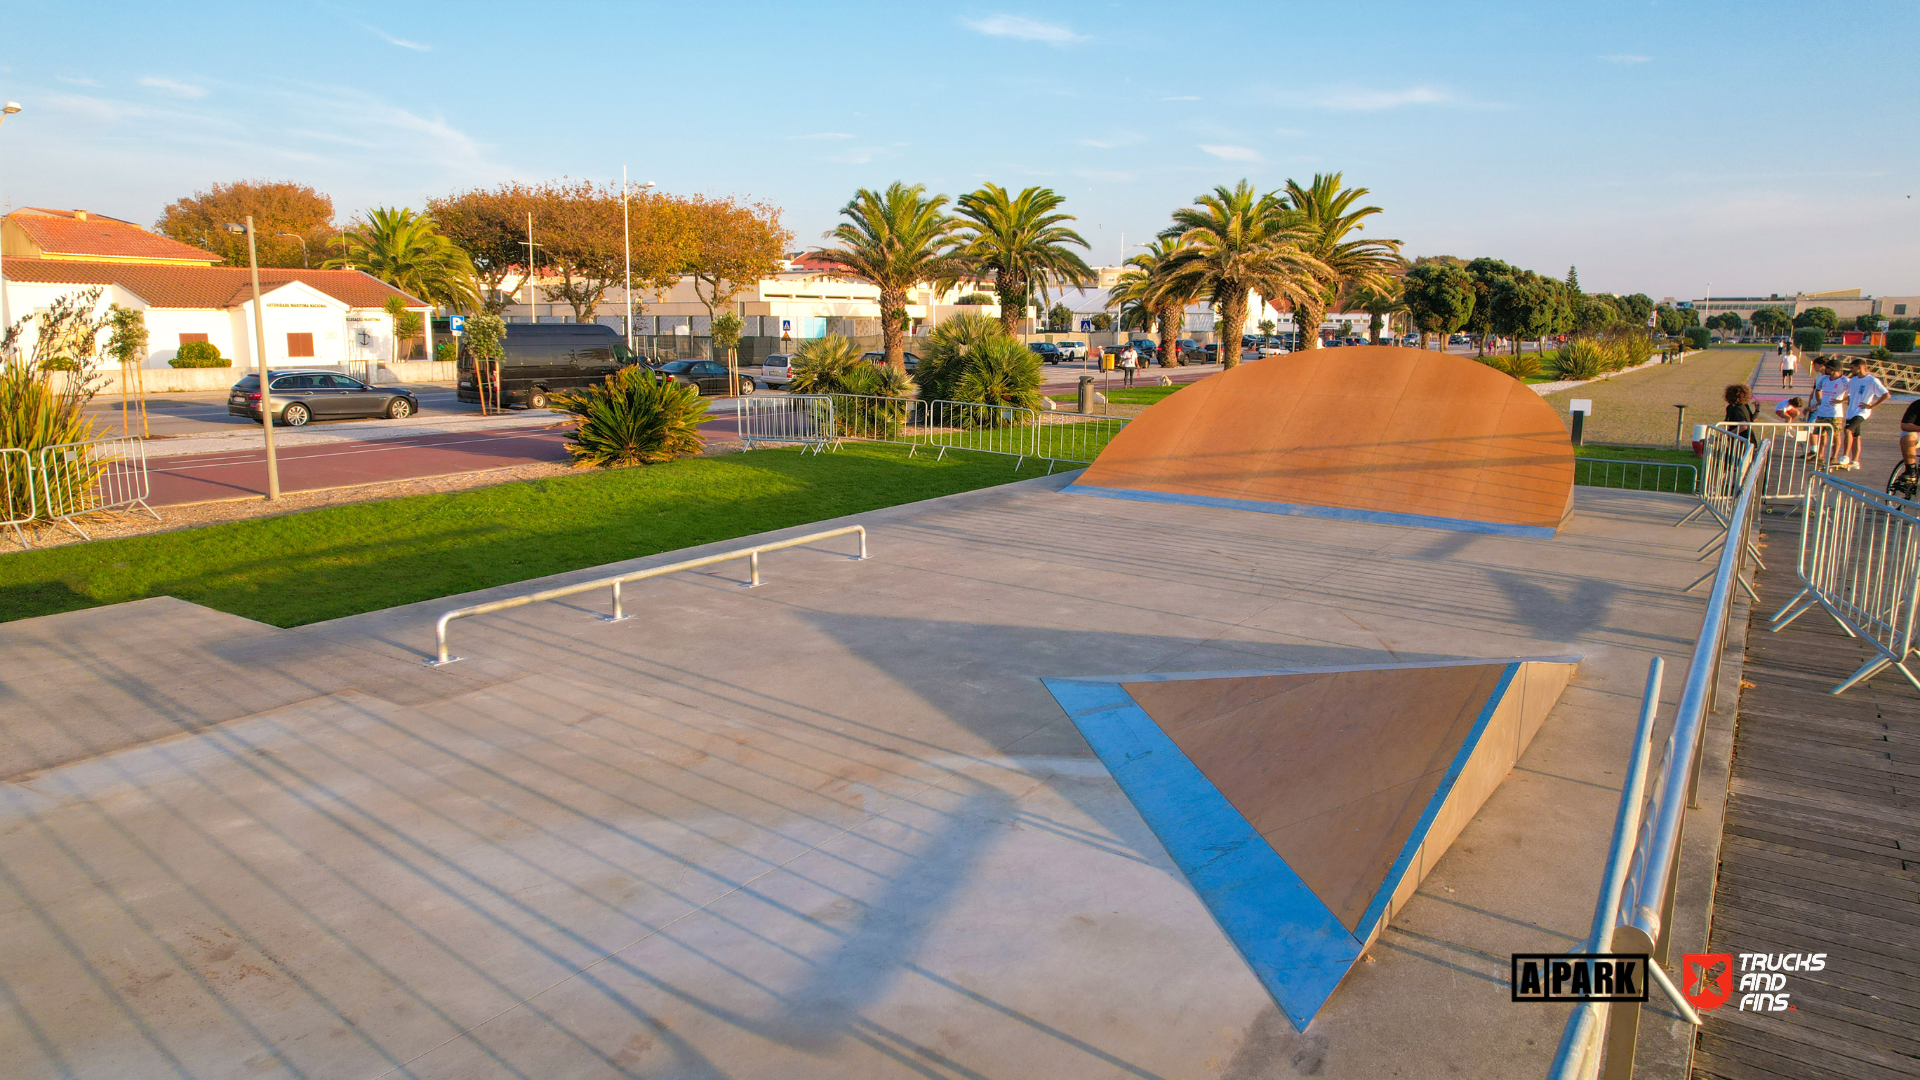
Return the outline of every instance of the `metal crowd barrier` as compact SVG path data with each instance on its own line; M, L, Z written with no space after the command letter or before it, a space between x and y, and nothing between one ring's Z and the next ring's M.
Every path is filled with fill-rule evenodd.
M103 511L143 509L160 521L160 516L146 502L150 492L144 439L137 436L123 436L48 446L39 451L37 503L38 513L48 519L62 521L86 539L90 536L73 520L76 516Z
M1675 525L1684 524L1703 512L1709 514L1722 528L1699 549L1701 561L1712 557L1715 548L1724 543L1731 534L1732 508L1740 493L1747 489L1749 480L1756 480L1762 471L1760 466L1772 452L1770 442L1757 446L1746 437L1720 427L1708 427L1702 456L1704 467L1700 485L1701 504ZM1757 548L1749 538L1747 554L1759 568L1766 568ZM1738 583L1754 600L1759 599L1751 583L1743 577L1736 577ZM1686 588L1690 592L1711 580L1715 574L1711 570Z
M611 589L611 612L603 621L618 622L629 617L623 612L621 586L626 583L744 558L750 563L750 580L742 585L750 588L760 586L759 555L765 552L805 545L853 533L859 535L859 554L852 557L855 562L868 559L866 531L863 526L854 525L729 551L671 564L546 590L445 612L436 621L436 659L426 662L427 666L441 666L462 659L448 654L447 627L452 620L491 613L607 587Z
M27 450L20 448L0 448L0 524L10 528L16 540L24 548L29 546L21 526L33 520L38 515L33 481L34 471L32 458Z
M1621 459L1579 458L1576 462L1575 485L1695 495L1699 490L1699 470L1692 464Z
M1638 792L1657 706L1662 664L1657 658L1651 666L1639 726L1591 930L1583 951L1648 954L1648 974L1687 1022L1698 1025L1699 1019L1663 970L1672 952L1675 881L1686 811L1697 796L1703 737L1717 697L1718 675L1731 621L1734 584L1748 555L1761 484L1759 469L1748 469L1728 508L1729 542L1722 546L1700 631L1692 653L1678 710L1647 799ZM1569 1017L1549 1076L1554 1080L1631 1080L1642 1004L1630 1003L1582 1003ZM1762 443L1756 454L1763 459L1771 448Z
M830 395L800 395L770 396L753 395L737 399L739 407L735 414L740 437L751 448L767 445L798 444L817 453L835 438L833 401Z
M1807 493L1796 571L1803 587L1773 618L1770 630L1777 633L1816 605L1825 609L1846 633L1872 646L1876 654L1830 692L1837 695L1891 666L1919 689L1920 682L1905 661L1913 649L1916 607L1920 602L1920 506L1828 475L1817 475Z
M1811 478L1829 471L1837 449L1837 440L1826 436L1833 430L1831 425L1816 423L1756 422L1749 424L1717 424L1712 427L1733 434L1738 427L1748 429L1747 439L1755 443L1771 441L1772 451L1762 462L1763 473L1760 497L1764 504L1785 503L1797 506L1804 503Z

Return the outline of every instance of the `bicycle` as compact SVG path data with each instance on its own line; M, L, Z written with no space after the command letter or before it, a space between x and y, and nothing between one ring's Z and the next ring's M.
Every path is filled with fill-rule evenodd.
M1902 462L1896 465L1890 476L1886 491L1890 495L1909 502L1920 501L1915 497L1920 494L1920 466Z

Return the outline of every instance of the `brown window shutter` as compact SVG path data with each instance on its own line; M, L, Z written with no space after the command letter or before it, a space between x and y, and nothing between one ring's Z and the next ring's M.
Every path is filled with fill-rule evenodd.
M205 333L181 333L179 336L179 344L183 345L194 342L205 343L209 341L209 335Z
M310 358L314 356L313 334L309 333L287 333L287 355L291 358Z

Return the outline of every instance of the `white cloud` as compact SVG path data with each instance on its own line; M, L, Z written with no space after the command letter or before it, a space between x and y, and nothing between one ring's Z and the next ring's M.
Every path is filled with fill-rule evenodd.
M1385 89L1343 85L1304 91L1274 91L1270 95L1276 102L1290 106L1342 111L1381 111L1407 107L1440 107L1486 109L1499 109L1509 107L1501 103L1476 101L1462 96L1444 87L1419 86L1402 89Z
M166 91L182 98L195 99L203 97L209 92L204 87L159 77L143 77L138 80L140 86Z
M1262 156L1255 149L1234 145L1212 144L1202 144L1198 148L1208 154L1225 161L1248 162L1256 162L1262 160Z
M431 51L432 46L400 38L369 24L361 23L361 27L392 45L416 51Z
M1611 54L1598 57L1601 61L1624 65L1636 65L1650 62L1651 57L1634 54Z
M960 18L961 25L984 35L1038 42L1057 47L1065 46L1086 40L1086 36L1074 32L1066 26L1044 22L1020 16L997 14L978 19Z
M100 87L102 84L92 78L82 77L56 76L59 81L72 85L88 87Z
M1177 102L1198 101L1202 99L1196 95L1181 95L1179 96L1170 96L1161 98L1160 101L1171 102Z
M820 132L807 134L785 136L789 140L845 140L855 138L852 134L833 132Z
M1082 138L1076 141L1081 145L1101 149L1110 149L1139 144L1146 141L1145 136L1131 132L1121 132L1099 138Z

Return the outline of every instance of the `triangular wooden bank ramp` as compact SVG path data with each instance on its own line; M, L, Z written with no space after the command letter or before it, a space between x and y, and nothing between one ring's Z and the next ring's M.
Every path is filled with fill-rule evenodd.
M1512 768L1571 679L1577 656L1327 668L1043 679L1195 888L1215 918L1297 1027L1304 1029L1347 972Z

